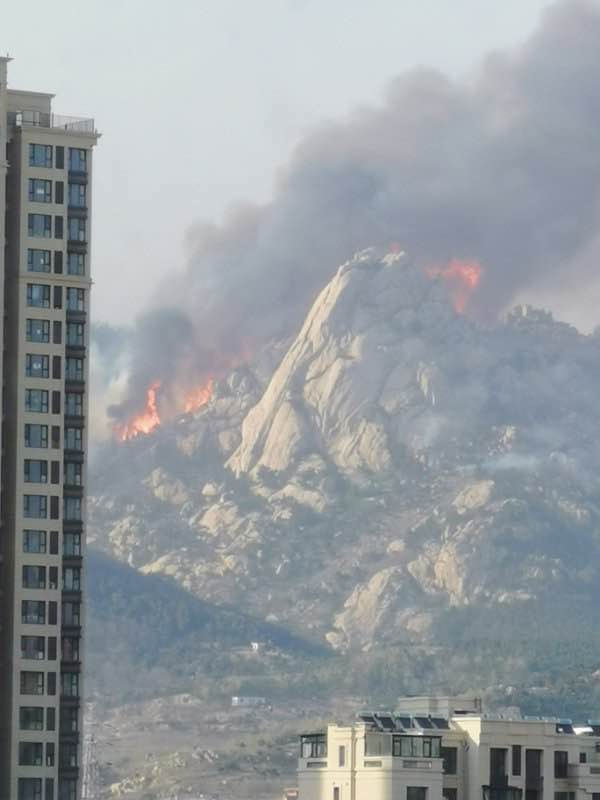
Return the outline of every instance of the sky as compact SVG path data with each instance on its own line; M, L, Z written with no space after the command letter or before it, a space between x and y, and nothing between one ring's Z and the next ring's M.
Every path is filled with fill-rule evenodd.
M0 50L16 59L10 65L9 86L56 93L55 112L95 118L102 135L95 156L93 267L93 317L115 323L127 323L156 299L157 287L164 276L185 265L187 230L201 219L217 223L242 202L267 202L297 142L320 123L348 115L358 107L379 103L391 78L414 66L436 67L455 77L467 76L484 53L522 42L535 26L546 0L505 0L500 4L475 0L273 0L88 0L55 0L51 9L41 0L4 7Z

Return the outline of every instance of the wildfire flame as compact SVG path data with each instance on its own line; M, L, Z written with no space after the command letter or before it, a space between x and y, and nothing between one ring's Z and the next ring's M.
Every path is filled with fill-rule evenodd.
M147 434L159 426L161 421L157 405L157 393L160 388L160 381L156 381L151 384L147 391L146 404L144 410L139 414L135 416L127 423L116 426L116 434L121 441L125 441L136 437L141 434Z
M214 379L210 378L206 384L195 388L187 393L184 398L184 409L185 413L192 413L208 403L212 396L214 387Z
M426 274L432 279L440 277L448 288L456 313L464 313L474 292L479 284L483 273L483 267L476 261L465 261L458 259L454 259L444 266L431 266L426 268Z

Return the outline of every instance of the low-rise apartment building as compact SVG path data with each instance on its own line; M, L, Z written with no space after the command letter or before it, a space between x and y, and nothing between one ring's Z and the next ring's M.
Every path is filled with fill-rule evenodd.
M372 713L361 714L357 722L348 726L330 725L324 730L302 735L298 772L299 800L600 800L600 724L590 721L580 725L558 718L508 717L483 713L480 701L474 698L405 698L395 714Z

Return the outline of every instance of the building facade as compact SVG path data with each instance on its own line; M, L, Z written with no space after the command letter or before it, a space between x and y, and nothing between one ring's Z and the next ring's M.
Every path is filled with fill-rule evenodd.
M77 800L80 794L82 724L82 657L85 503L87 437L92 151L98 139L93 120L58 116L52 112L52 95L7 88L8 59L0 59L0 232L6 247L0 249L0 277L3 303L2 346L3 402L0 555L1 625L0 670L0 800Z
M400 705L401 711L395 714L362 714L358 723L347 726L330 725L323 731L302 736L298 772L299 800L600 800L600 723L589 722L578 726L569 720L495 716L482 713L479 700L462 698L453 703L451 698L410 698Z

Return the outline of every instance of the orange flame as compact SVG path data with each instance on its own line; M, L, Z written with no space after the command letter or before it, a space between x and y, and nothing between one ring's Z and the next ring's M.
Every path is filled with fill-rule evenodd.
M159 426L161 422L157 406L157 393L160 387L160 381L156 381L151 384L147 391L146 405L143 411L139 414L133 417L129 422L116 427L116 434L121 441L125 441L136 437L141 434L147 434Z
M466 261L454 259L444 266L431 266L426 268L426 274L432 279L440 277L448 288L456 312L462 314L466 309L474 292L479 284L483 273L483 267L476 261Z
M207 383L193 389L186 394L184 398L184 413L192 413L208 403L212 396L214 388L214 379L210 378Z

